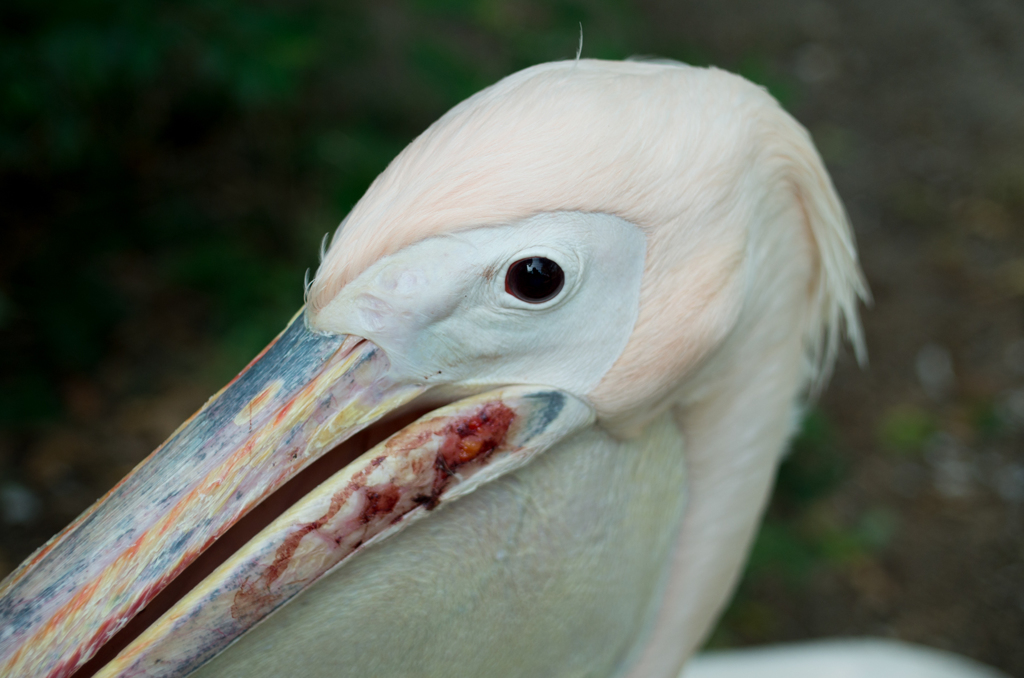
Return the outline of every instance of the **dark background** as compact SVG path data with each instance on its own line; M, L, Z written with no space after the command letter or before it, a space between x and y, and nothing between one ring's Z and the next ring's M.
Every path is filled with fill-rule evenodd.
M895 637L958 651L1024 677L1024 148L1024 4L1010 0L687 1L533 0L289 1L5 0L0 9L0 575L8 571L118 480L265 344L301 304L303 272L316 264L317 248L393 155L448 107L508 73L542 61L573 57L582 21L585 57L661 56L728 68L768 87L813 133L849 209L876 304L864 313L871 363L863 372L845 355L828 392L810 415L786 465L739 594L710 642L720 647L839 635Z

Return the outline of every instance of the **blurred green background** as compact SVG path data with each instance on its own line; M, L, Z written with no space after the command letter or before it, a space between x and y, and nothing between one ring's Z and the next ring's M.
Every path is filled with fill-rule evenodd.
M585 57L616 59L642 53L728 68L764 85L813 132L851 214L877 304L865 316L872 366L861 372L844 356L828 394L809 411L788 459L738 593L709 642L715 648L834 635L892 636L958 651L1024 676L1024 69L1024 6L1006 1L849 0L627 2L615 0L402 0L378 2L278 1L7 0L0 10L0 575L7 572L112 485L266 344L301 304L303 272L316 265L319 245L397 152L450 106L511 72L539 62L573 57L582 23Z

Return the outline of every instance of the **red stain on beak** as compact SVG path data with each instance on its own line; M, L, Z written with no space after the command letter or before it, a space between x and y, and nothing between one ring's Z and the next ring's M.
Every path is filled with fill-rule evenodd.
M439 502L439 498L446 486L450 477L456 474L459 467L471 462L486 459L504 440L516 413L502 402L485 404L474 416L458 419L447 424L444 430L445 437L435 461L436 474L431 495L425 502L428 510L435 508Z
M244 628L254 624L289 597L287 588L299 581L307 583L327 570L301 573L303 566L290 570L293 558L308 535L315 533L321 537L318 543L332 555L322 561L328 567L338 563L365 543L421 506L430 511L439 504L446 489L461 479L462 472L473 473L504 443L516 415L513 409L498 401L486 403L458 417L443 416L411 425L387 441L384 452L364 462L344 487L334 493L324 513L315 520L295 525L278 545L271 561L247 576L234 594L231 617ZM428 441L441 438L431 466L429 455L424 458ZM388 477L383 479L377 469L391 469Z
M401 493L398 487L394 485L385 485L366 489L365 502L360 515L360 521L366 524L378 516L390 514L398 503Z
M453 422L448 425L448 431L441 452L449 466L458 466L487 455L502 443L515 416L515 412L501 402L487 404L475 416Z

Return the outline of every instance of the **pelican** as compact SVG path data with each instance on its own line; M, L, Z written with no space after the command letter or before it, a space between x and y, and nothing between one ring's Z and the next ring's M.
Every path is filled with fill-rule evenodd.
M472 676L673 678L752 675L993 676L968 661L887 642L843 643L699 658L686 668L732 591L803 403L825 384L844 336L865 356L857 305L868 296L845 212L808 134L766 91L724 71L674 63L579 60L539 65L512 75L454 107L399 154L342 222L306 291L306 305L270 345L123 481L10 575L0 590L0 676L41 677Z

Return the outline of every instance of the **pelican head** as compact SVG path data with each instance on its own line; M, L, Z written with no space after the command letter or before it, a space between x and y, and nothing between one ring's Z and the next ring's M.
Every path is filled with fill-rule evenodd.
M826 380L844 332L863 351L856 306L867 295L844 210L807 133L763 89L726 72L671 63L578 60L537 66L512 75L456 106L408 146L374 182L334 235L299 313L266 350L106 496L9 576L0 590L0 675L56 678L95 671L98 676L674 676L705 635L734 583L804 397Z

